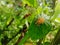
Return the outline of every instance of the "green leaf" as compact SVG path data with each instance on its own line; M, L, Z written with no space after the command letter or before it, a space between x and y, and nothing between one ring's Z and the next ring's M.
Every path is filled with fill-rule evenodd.
M37 14L41 14L42 12L42 7L40 5L37 9Z
M25 2L34 7L37 7L38 5L37 0L25 0Z
M60 8L59 10L60 6L60 2L58 2L55 8L55 12L51 19L51 20L55 20L60 13Z
M31 38L31 39L35 40L44 38L49 31L51 30L51 26L50 22L46 21L45 22L45 23L39 25L35 24L35 23L34 19L30 26L28 30L28 33Z

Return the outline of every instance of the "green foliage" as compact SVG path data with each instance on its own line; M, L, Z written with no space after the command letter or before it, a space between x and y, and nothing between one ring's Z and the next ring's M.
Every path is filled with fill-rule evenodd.
M23 39L22 38L23 42L22 40L18 45L23 45L23 44L29 37L28 33L27 35L26 33Z
M58 16L60 13L60 8L59 10L60 6L59 7L60 3L60 2L58 2L55 8L55 12L52 18L52 20L55 20Z
M60 5L60 2L57 1L56 0L0 0L0 45L15 45L18 42L18 44L17 45L23 45L30 38L30 41L33 43L35 43L36 44L38 42L40 43L43 42L42 45L49 45L50 42L52 41L50 39L52 38L50 36L48 36L50 39L47 39L51 41L47 41L46 35L47 36L47 34L49 34L50 31L53 32L54 35L54 37L57 32L57 31L59 29L59 26L60 26L60 17L59 16L60 16L60 9L59 9L60 7L59 5ZM43 24L36 24L36 21L38 21L36 19L40 17L43 17L45 20ZM36 40L40 40L41 39L42 41L40 41L40 42ZM57 2L57 4L55 8L55 4ZM21 36L23 37L21 38ZM18 39L20 39L20 41ZM46 39L45 41L44 39ZM58 22L57 22L58 19ZM56 30L56 33L55 33ZM26 31L26 30L28 30ZM24 33L22 34L22 33ZM55 12L54 12L55 11ZM51 31L52 30L52 31ZM52 35L52 34L51 34ZM20 38L21 38L21 39ZM32 41L31 41L32 40ZM19 42L18 41L19 41Z
M42 24L38 25L40 24L36 24L36 21L34 19L30 26L28 30L28 33L29 35L32 39L33 40L41 39L45 37L47 33L48 35L49 31L51 31L51 26L50 22L47 22L47 20Z
M37 0L25 0L27 4L28 3L30 6L37 7L38 5Z

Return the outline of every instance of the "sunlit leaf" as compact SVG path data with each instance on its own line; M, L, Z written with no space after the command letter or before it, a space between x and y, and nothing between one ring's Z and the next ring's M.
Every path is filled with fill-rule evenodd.
M38 4L37 0L25 0L26 2L24 3L28 3L30 5L34 7L37 7L38 5Z
M55 10L54 15L53 15L51 20L55 20L60 13L60 8L59 10L60 6L60 2L58 2L55 8Z

